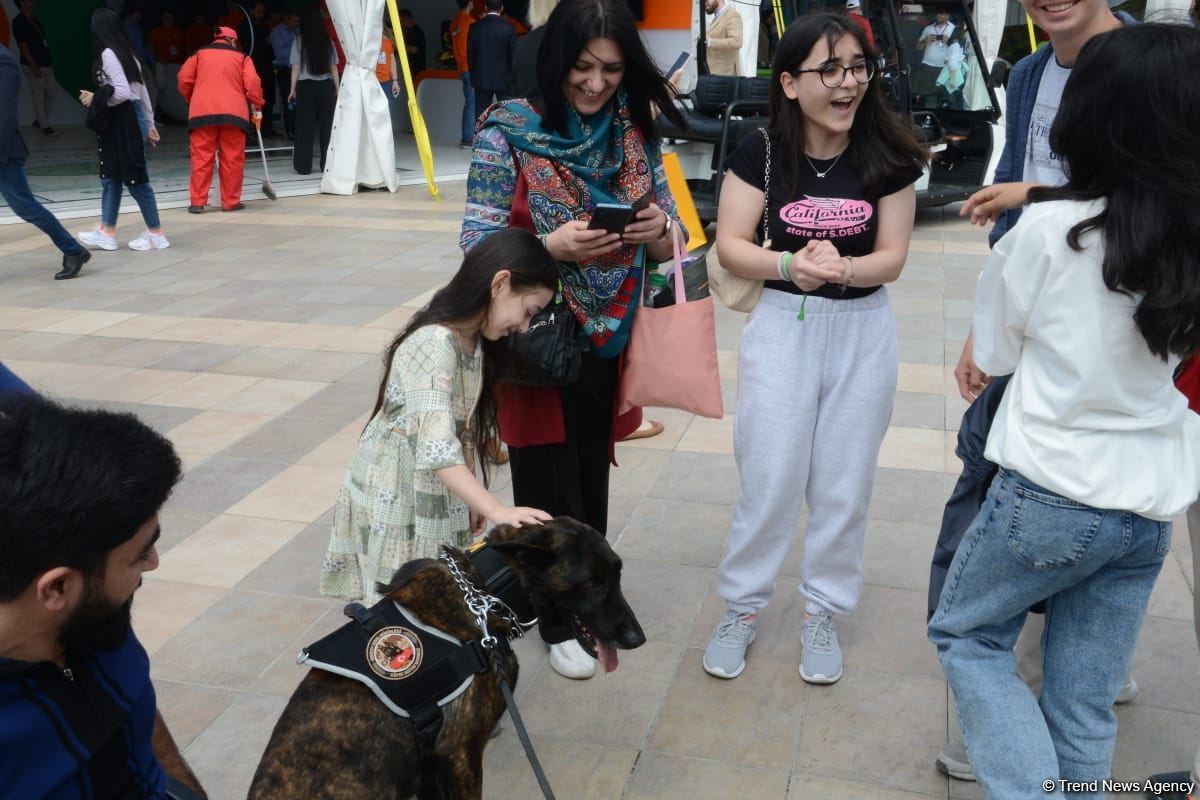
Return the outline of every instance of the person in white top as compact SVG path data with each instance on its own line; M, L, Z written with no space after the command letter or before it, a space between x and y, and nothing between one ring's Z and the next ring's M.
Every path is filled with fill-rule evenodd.
M937 88L937 80L947 60L956 29L956 25L950 21L950 11L946 8L937 8L935 22L924 27L916 44L917 50L922 52L922 61L914 76L914 90L921 97L917 100L918 105L931 106L938 105Z
M80 102L89 109L88 125L97 131L102 194L101 223L96 229L79 234L79 241L89 248L109 251L119 249L115 234L123 189L127 188L139 206L147 230L129 243L131 249L143 251L170 247L161 225L156 200L148 175L144 140L156 145L160 137L154 124L153 107L142 77L144 66L136 55L116 12L106 8L95 10L91 20L91 34L97 94L85 90L80 92ZM94 98L102 91L106 99L102 114L92 107Z
M1111 707L1123 683L1152 588L1171 544L1171 520L1200 496L1200 420L1171 382L1180 358L1200 349L1200 211L1193 199L1200 176L1194 121L1200 90L1175 76L1200 71L1200 30L1154 24L1126 27L1095 37L1084 46L1065 89L1049 142L1066 166L1066 185L1030 191L1032 206L997 245L980 278L974 320L974 358L980 369L993 374L1014 373L987 440L986 457L1001 467L982 508L958 549L928 630L956 699L968 751L986 799L1066 798L1062 781L1097 782L1110 776L1117 721ZM1044 685L1036 698L1017 675L1013 648L1030 605L1045 602ZM1068 796L1099 800L1106 793L1085 788ZM1155 119L1154 136L1146 136L1146 119Z

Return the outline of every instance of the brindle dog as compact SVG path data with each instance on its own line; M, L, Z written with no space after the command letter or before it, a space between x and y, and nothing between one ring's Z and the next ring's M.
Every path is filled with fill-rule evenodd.
M313 668L295 691L277 723L252 783L248 800L403 800L414 796L421 800L477 800L482 797L482 755L490 734L506 708L493 673L479 674L463 694L443 708L444 723L437 740L434 757L420 761L411 721L394 715L361 683ZM553 642L574 638L610 672L617 665L616 648L633 649L645 643L644 632L620 590L621 561L598 531L573 519L561 517L541 526L517 528L502 525L488 534L488 545L500 552L530 596L544 639ZM425 623L464 641L479 637L479 631L444 563L427 559L408 563L397 574L386 594L413 611ZM510 654L503 666L509 686L515 686L518 670L517 658ZM479 576L460 551L452 551L467 575L480 586ZM493 633L509 629L494 614L488 624Z

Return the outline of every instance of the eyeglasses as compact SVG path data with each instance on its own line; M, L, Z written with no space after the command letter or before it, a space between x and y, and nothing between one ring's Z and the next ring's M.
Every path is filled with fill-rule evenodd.
M873 77L875 73L875 66L873 62L864 60L847 66L837 63L829 63L817 68L799 69L793 71L794 76L804 73L818 73L823 84L828 88L839 88L844 82L846 74L850 73L858 84L867 84Z

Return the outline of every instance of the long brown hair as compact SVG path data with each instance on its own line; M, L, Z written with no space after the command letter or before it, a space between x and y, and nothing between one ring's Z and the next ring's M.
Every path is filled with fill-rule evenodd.
M532 233L510 228L492 234L472 248L450 282L436 292L428 304L417 312L386 349L384 359L384 372L371 415L372 420L383 409L395 354L404 341L421 327L438 324L453 327L478 319L486 323L492 298L492 281L500 270L509 270L511 290L518 293L544 288L555 289L558 281L558 265ZM498 434L496 414L495 385L498 371L497 356L501 343L484 342L482 384L478 403L469 424L472 445L479 456L484 485L488 483L486 457Z
M868 83L850 131L851 149L850 158L868 196L876 194L891 181L911 173L914 168L924 166L929 160L928 151L918 143L907 120L887 107L882 83L876 78ZM770 132L779 139L781 151L797 162L804 154L804 115L798 103L788 98L782 88L781 77L785 72L793 75L823 37L832 54L839 39L851 36L869 61L877 56L860 28L843 16L825 13L803 17L789 26L779 43L773 63L770 90ZM793 181L797 180L798 170L792 169Z

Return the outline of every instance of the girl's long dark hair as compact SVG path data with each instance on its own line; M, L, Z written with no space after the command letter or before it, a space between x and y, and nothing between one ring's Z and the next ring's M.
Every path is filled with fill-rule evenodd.
M917 142L908 120L887 107L884 88L877 74L867 85L850 130L851 160L868 196L877 194L891 180L903 177L928 162L928 151ZM858 45L869 62L878 56L867 42L861 29L844 16L824 13L801 18L788 27L778 45L772 67L770 91L770 133L779 139L781 152L789 154L789 161L798 162L803 158L805 144L803 112L798 102L787 97L781 85L781 78L784 73L793 74L823 38L832 54L839 39L849 35ZM799 170L792 168L793 181L798 181ZM816 75L799 76L818 80Z
M97 78L102 74L102 54L105 49L111 49L116 56L124 72L129 83L145 83L142 74L142 65L137 57L124 29L120 18L116 12L106 7L95 10L91 18L91 40L93 60L93 71Z
M1066 239L1074 251L1084 250L1083 235L1098 230L1104 246L1102 275L1108 289L1141 296L1133 319L1152 353L1165 359L1171 354L1186 356L1200 348L1200 202L1196 199L1200 180L1200 93L1195 78L1200 72L1200 29L1181 25L1146 24L1119 28L1088 40L1070 74L1050 135L1050 145L1063 161L1068 180L1064 186L1031 190L1030 201L1106 199L1105 209L1072 227Z
M450 282L436 292L428 304L416 313L387 349L384 358L384 372L371 418L383 408L394 357L401 344L415 331L424 326L436 324L453 327L482 318L486 322L492 298L492 281L500 270L509 270L511 290L519 293L543 288L556 289L559 277L558 265L532 233L510 228L492 234L472 248ZM505 346L504 342L491 342L483 340L482 388L470 425L472 445L479 458L484 484L488 482L487 457L491 445L498 437L496 411L495 384Z
M565 135L569 104L563 92L562 84L588 42L595 38L608 38L616 42L622 52L625 68L622 85L626 92L633 121L649 143L657 144L659 140L654 111L655 107L681 130L686 129L686 122L674 103L676 94L647 51L626 0L562 0L549 16L537 58L537 85L544 128Z
M313 4L302 13L299 28L303 64L309 73L315 76L332 73L331 53L333 45L318 8L318 4Z

